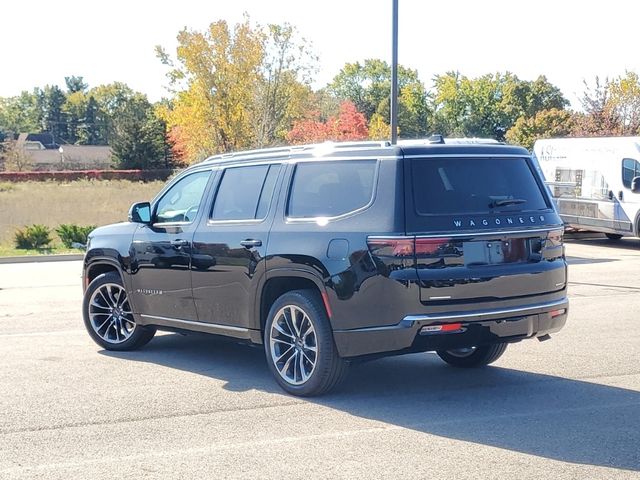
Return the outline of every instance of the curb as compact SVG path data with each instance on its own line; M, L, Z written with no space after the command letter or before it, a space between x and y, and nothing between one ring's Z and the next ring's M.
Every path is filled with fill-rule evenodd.
M74 261L83 260L85 254L59 254L57 255L40 255L22 256L4 257L0 257L0 264L27 263L52 262Z

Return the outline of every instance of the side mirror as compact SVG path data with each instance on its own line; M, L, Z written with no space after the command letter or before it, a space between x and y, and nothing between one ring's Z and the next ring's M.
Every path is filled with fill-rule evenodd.
M151 207L149 202L140 202L132 205L129 211L128 216L128 221L134 223L151 224Z
M631 191L634 193L640 193L640 176L637 176L633 178L631 184Z

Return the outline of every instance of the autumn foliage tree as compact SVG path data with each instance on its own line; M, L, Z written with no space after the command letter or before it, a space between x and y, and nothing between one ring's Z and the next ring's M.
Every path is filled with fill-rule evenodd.
M313 120L309 119L296 122L287 137L288 141L293 144L316 143L326 141L354 141L367 139L369 134L366 120L364 115L357 110L353 102L345 101L340 104L340 110L338 115L334 117L330 117L327 121Z
M637 73L627 71L625 75L612 80L606 78L602 83L597 76L593 85L585 84L585 90L581 101L584 112L576 115L573 135L578 136L613 136L636 135L640 134L640 80Z
M181 155L189 163L213 154L269 145L283 142L294 121L307 115L312 92L310 87L313 59L303 40L298 40L292 27L288 25L253 26L246 16L244 21L232 28L223 20L212 23L206 31L182 30L178 36L178 46L175 59L158 46L156 52L161 61L169 67L168 77L174 96L170 104L158 109L167 124L174 147L174 154Z

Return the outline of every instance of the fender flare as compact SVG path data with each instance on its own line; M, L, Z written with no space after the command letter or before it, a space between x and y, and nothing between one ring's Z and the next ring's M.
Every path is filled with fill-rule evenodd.
M274 278L283 277L288 277L299 278L309 280L315 284L324 300L326 297L326 285L322 278L314 272L301 268L278 268L267 270L262 276L258 282L254 303L254 313L253 317L256 329L261 329L260 321L263 292L267 281Z

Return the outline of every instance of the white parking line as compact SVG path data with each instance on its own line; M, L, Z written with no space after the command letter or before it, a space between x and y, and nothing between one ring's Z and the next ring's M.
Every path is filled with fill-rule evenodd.
M86 334L86 330L77 329L75 330L66 330L56 331L40 332L22 333L18 333L0 334L0 338L9 337L23 337L46 336L54 336L74 334Z

